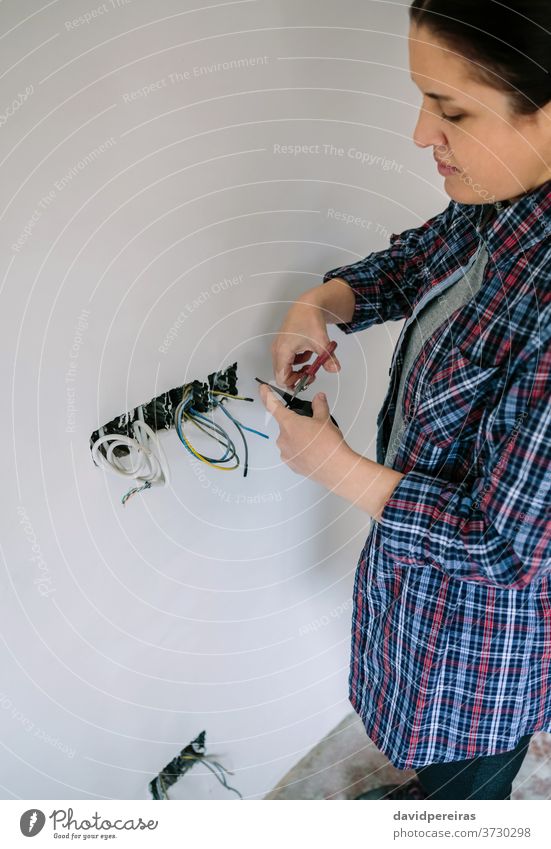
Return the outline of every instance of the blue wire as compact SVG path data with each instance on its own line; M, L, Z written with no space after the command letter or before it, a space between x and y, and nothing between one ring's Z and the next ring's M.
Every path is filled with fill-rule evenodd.
M196 455L185 441L181 432L181 421L184 410L192 413L194 417L202 419L212 426L213 425L227 438L229 438L227 433L218 425L202 415L191 406L191 400L180 411L176 425L176 430L181 442L185 446L189 453L196 457ZM224 462L229 457L230 459L233 455L230 447L226 445L225 454L220 458L216 458L216 462Z
M182 428L182 417L184 412L188 412L194 418L204 421L226 439L226 448L225 453L222 458L205 458L210 461L220 463L237 456L235 451L235 447L229 435L221 426L204 416L192 407L192 399L190 398L181 408L175 426L179 439L191 455L197 456L184 439ZM239 430L243 429L252 432L267 439L271 438L268 435L245 425L231 415L226 409L221 401L214 399L212 401L214 407L220 407L227 417L228 416ZM245 447L245 476L247 473L247 457L248 453L247 448L247 444L243 434L242 435Z
M246 426L238 420L233 417L224 407L221 402L216 402L216 405L220 407L227 416L235 423L237 423L244 429L257 434L265 438L270 439L269 435L263 433L250 427Z
M221 426L197 411L195 411L193 407L189 407L190 411L192 412L194 417L198 418L206 422L224 436L227 440L231 442L229 435ZM226 448L226 452L228 452L229 448Z

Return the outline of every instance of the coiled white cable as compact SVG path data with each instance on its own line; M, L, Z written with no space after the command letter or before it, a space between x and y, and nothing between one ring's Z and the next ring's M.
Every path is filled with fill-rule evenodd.
M102 467L126 477L130 477L145 483L164 485L170 483L170 476L168 463L159 439L151 427L141 420L136 420L132 425L134 434L134 438L125 435L115 434L107 434L98 438L92 448L92 456L95 462ZM128 454L120 458L114 455L115 448L128 446ZM101 445L108 445L105 456L99 449ZM127 462L131 462L131 468L128 468Z

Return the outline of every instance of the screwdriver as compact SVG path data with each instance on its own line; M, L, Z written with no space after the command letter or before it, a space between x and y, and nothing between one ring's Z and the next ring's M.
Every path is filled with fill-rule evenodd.
M337 347L337 341L331 341L324 352L315 359L313 363L301 370L302 374L295 386L291 398L285 406L289 407L296 395L310 385L314 379L315 375L319 369L329 358Z

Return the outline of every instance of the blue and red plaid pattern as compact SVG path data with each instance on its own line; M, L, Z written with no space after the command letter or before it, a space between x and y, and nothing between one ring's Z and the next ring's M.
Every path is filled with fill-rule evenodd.
M328 270L322 282L340 276L352 286L356 299L352 321L336 325L347 334L390 320L406 319L392 360L389 388L377 419L377 462L383 463L393 420L402 359L401 342L427 298L442 297L483 241L489 256L481 288L428 338L407 374L402 401L403 426L393 468L404 474L371 530L359 558L354 583L349 698L373 741L399 769L488 755L513 749L522 735L551 728L551 179L500 210L481 237L478 228L489 204L461 204L452 200L445 210L420 226L390 237L391 246L352 264Z

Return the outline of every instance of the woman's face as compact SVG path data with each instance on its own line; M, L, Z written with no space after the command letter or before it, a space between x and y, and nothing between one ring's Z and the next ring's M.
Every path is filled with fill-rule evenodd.
M468 75L469 61L437 41L428 28L412 24L408 36L411 78L424 95L413 139L419 147L432 147L435 159L456 168L454 172L444 175L444 189L451 198L461 203L476 204L516 198L551 178L551 103L531 116L516 116L511 111L507 94L480 82L476 82Z

